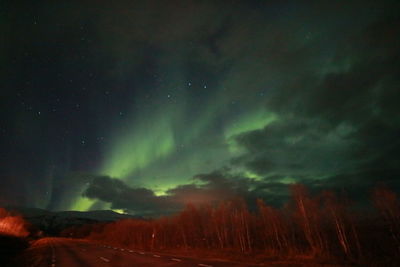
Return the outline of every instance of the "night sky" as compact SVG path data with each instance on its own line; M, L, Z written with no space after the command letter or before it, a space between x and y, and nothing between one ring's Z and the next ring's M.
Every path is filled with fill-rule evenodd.
M134 1L0 1L0 106L0 205L28 206L53 210L79 210L112 209L133 214L156 215L178 211L186 202L201 203L240 196L251 202L260 197L274 205L280 205L289 195L288 185L296 182L304 184L312 191L328 189L343 193L356 200L365 201L373 186L383 183L395 190L400 189L400 33L400 1Z

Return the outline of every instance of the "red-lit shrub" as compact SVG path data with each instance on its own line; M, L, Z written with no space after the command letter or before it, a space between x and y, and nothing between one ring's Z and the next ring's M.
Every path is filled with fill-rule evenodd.
M10 235L20 237L25 237L29 235L29 233L27 229L27 225L23 218L20 216L11 215L9 212L2 208L0 208L0 234L6 235Z

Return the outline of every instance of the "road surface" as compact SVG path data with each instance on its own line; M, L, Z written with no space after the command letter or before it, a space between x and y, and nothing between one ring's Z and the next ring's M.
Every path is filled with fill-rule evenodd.
M19 259L19 266L40 267L91 267L128 267L141 266L162 267L166 266L177 267L221 267L256 266L237 263L212 261L208 260L195 259L187 257L174 256L137 250L132 250L89 242L89 241L60 238L46 238L38 241Z

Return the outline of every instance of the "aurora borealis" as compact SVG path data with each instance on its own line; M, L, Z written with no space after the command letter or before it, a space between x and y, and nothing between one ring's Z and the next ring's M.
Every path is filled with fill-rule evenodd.
M344 191L362 202L374 184L383 183L399 190L400 119L399 98L399 58L400 26L398 1L333 1L312 3L308 1L253 1L112 1L35 1L31 3L2 2L0 10L1 44L0 101L2 109L0 128L1 139L0 204L27 206L56 210L114 209L135 214L160 214L177 211L187 202L199 203L240 196L250 201L260 197L277 206L287 197L287 184L298 182L307 185L311 190L330 189Z

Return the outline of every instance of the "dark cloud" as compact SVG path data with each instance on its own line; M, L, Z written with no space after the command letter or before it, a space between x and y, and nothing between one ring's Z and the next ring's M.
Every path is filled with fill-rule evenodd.
M170 208L174 209L175 207L168 206L168 204L160 198L155 195L153 191L145 188L131 188L121 180L115 179L105 176L96 176L91 182L83 194L86 197L103 201L104 202L111 203L111 209L120 209L127 210L133 213L144 215L149 213L151 214L156 213L168 213Z
M325 66L319 71L317 65L307 69L305 77L297 79L297 84L288 83L280 90L273 91L267 102L267 109L279 115L278 120L268 125L263 129L243 133L235 137L237 144L247 150L244 154L231 160L233 166L242 166L264 177L266 181L274 181L289 177L298 182L304 183L313 189L340 188L350 191L355 196L382 181L392 184L396 189L400 189L396 180L400 173L399 144L397 140L400 133L400 110L394 99L399 99L400 95L399 87L400 67L399 60L400 50L393 47L400 43L399 16L391 16L384 18L377 16L375 20L360 25L352 35L348 35L346 40L332 40L337 44L341 43L343 47L336 49L331 68ZM293 74L293 68L288 72ZM313 82L309 83L309 76Z
M202 174L195 177L193 183L189 184L180 185L167 191L166 195L156 196L152 190L145 188L137 188L131 187L120 180L104 176L95 177L83 194L83 196L109 203L113 209L122 209L130 213L145 216L158 216L164 214L172 214L182 209L185 205L189 203L197 205L206 204L216 204L222 201L228 201L239 197L244 199L249 203L250 207L254 208L257 198L262 198L274 205L280 205L284 201L288 199L288 186L278 182L272 182L268 183L243 177L232 177L228 173L218 172L213 172L208 174Z
M229 201L239 197L246 201L250 210L256 210L256 200L260 198L265 200L270 205L278 207L291 201L290 184L281 181L287 176L271 176L258 180L237 176L233 177L227 169L216 172L195 176L193 183L180 185L167 191L165 195L157 196L152 190L145 188L134 188L119 180L104 176L95 177L83 194L83 196L111 204L111 208L124 210L132 214L151 217L156 216L173 214L179 211L187 204L201 205L206 204L217 204L223 201ZM314 196L325 190L330 190L343 195L352 200L358 205L364 205L369 202L372 190L375 186L384 184L396 189L400 188L400 182L394 174L400 174L399 169L385 169L381 170L369 170L351 173L336 174L322 179L314 179L307 176L297 176L296 181L306 186Z
M357 141L347 138L353 129L345 124L332 128L322 121L317 119L281 118L281 119L268 125L264 129L260 130L244 133L236 137L236 142L241 146L245 148L247 152L234 160L232 164L241 164L262 176L274 175L288 176L293 178L306 175L314 178L324 176L356 167L357 162L348 155L351 150L359 145Z

